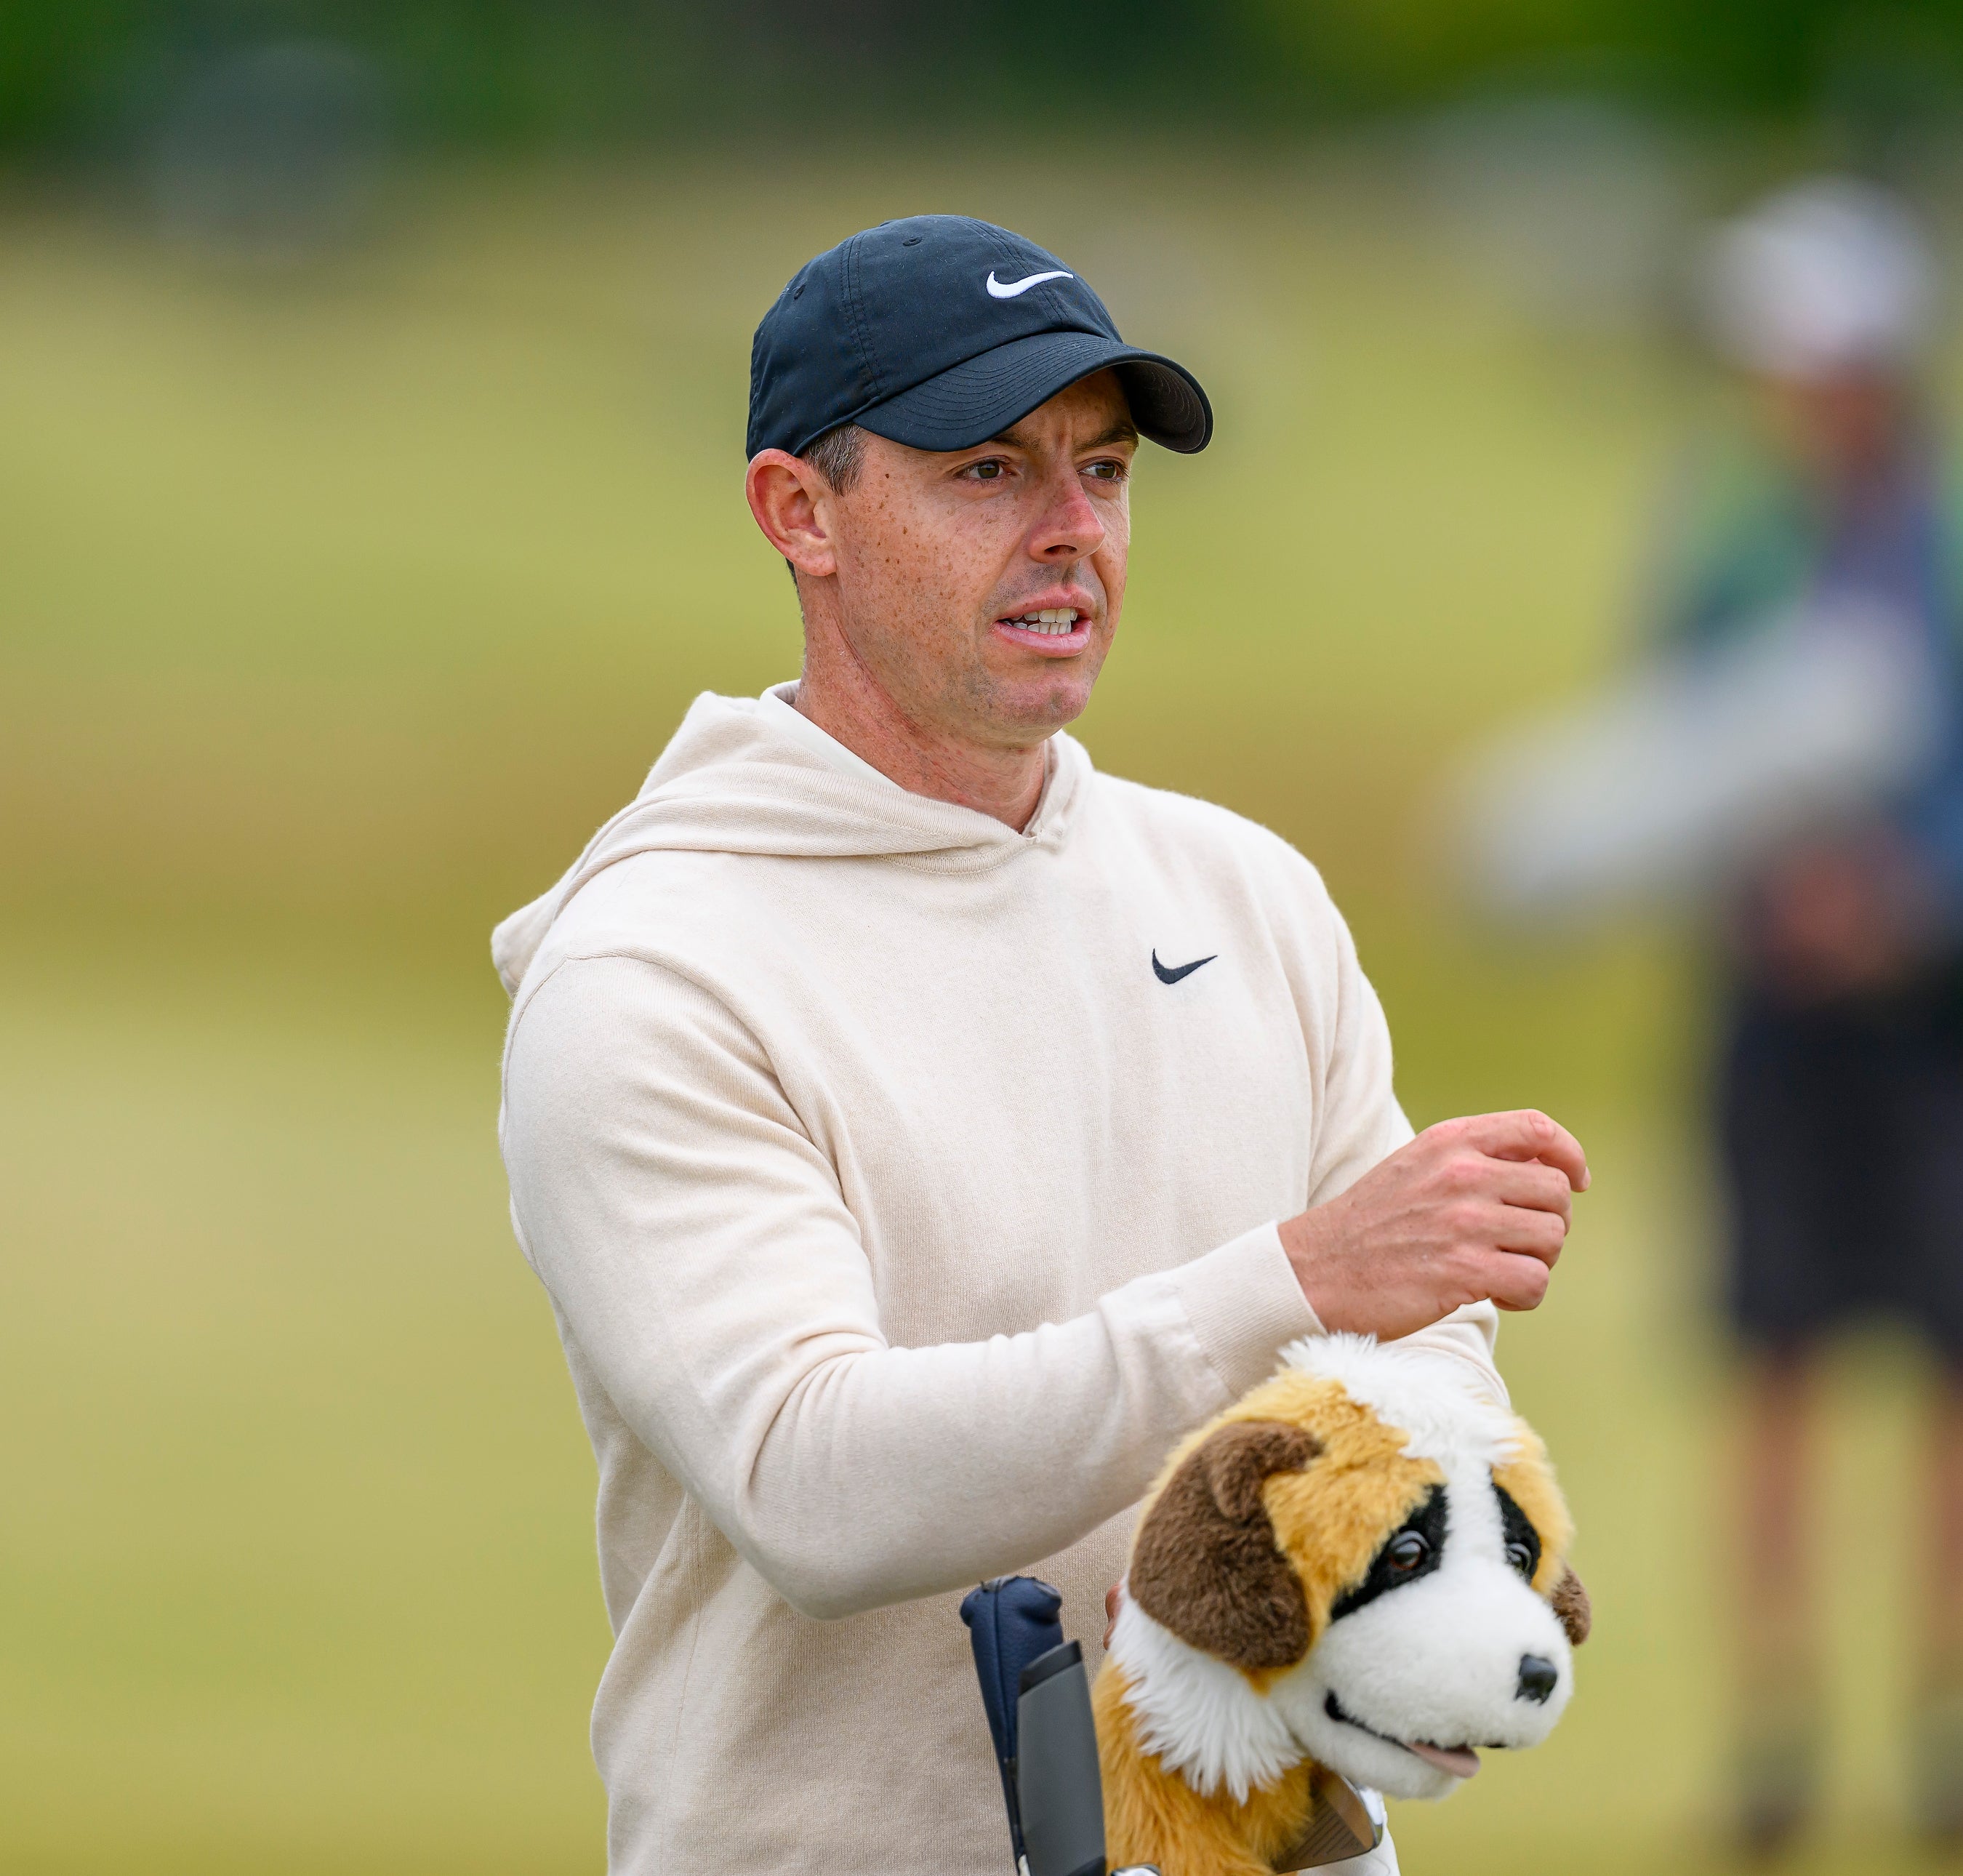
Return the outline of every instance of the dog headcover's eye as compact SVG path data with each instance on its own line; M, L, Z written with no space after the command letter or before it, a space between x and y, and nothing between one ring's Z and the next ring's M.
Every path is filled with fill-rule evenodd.
M1385 1561L1391 1570L1407 1575L1418 1570L1432 1554L1432 1545L1422 1532L1416 1530L1402 1530L1385 1548Z
M1379 1550L1363 1580L1335 1601L1330 1614L1332 1622L1353 1612L1389 1592L1436 1571L1443 1561L1447 1526L1447 1497L1443 1486L1433 1486L1423 1502Z
M1311 1637L1301 1582L1277 1545L1261 1493L1270 1475L1305 1469L1322 1450L1315 1437L1300 1428L1276 1421L1239 1421L1222 1425L1183 1460L1164 1486L1138 1532L1128 1573L1129 1593L1145 1612L1195 1647L1250 1671L1290 1666L1307 1652Z
M1511 1495L1496 1482L1494 1487L1501 1512L1503 1548L1506 1561L1523 1579L1530 1582L1539 1566L1542 1544L1538 1531Z
M1539 1572L1543 1555L1543 1542L1539 1529L1513 1496L1495 1480L1494 1491L1501 1516L1503 1554L1507 1564L1530 1584ZM1592 1626L1592 1611L1588 1593L1571 1564L1563 1561L1551 1584L1542 1589L1571 1646L1579 1647L1588 1638Z

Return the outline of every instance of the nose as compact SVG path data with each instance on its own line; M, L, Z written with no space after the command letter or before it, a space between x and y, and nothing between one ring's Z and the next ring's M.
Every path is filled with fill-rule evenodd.
M1558 1670L1554 1663L1542 1657L1528 1654L1520 1657L1516 1698L1539 1703L1546 1702L1558 1682Z
M1033 559L1051 565L1068 565L1089 558L1103 543L1107 530L1097 505L1083 488L1074 465L1065 464L1068 484L1059 482L1056 498L1046 508L1030 539L1028 548Z

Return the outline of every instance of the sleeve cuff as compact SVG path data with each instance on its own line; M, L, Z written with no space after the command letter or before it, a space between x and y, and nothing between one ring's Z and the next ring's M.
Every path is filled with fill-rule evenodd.
M1475 1371L1480 1388L1497 1404L1510 1410L1510 1395L1492 1357L1498 1321L1497 1308L1487 1301L1462 1307L1439 1322L1399 1339L1389 1345L1417 1352L1449 1355Z
M1292 1340L1325 1332L1303 1293L1280 1242L1276 1223L1270 1221L1169 1273L1196 1338L1231 1400L1272 1375L1279 1349Z

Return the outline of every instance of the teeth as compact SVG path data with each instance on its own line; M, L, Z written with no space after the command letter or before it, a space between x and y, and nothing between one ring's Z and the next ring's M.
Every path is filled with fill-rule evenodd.
M1050 635L1065 635L1073 629L1078 616L1074 609L1045 609L1017 618L1014 622L1023 629Z

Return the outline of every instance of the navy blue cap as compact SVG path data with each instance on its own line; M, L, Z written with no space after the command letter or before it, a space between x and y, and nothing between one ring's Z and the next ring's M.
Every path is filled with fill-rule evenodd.
M1198 381L1172 360L1126 345L1096 293L1055 256L1012 232L969 217L934 215L890 221L853 235L800 268L758 325L753 344L747 454L773 447L796 454L831 429L850 422L901 443L931 451L968 449L994 437L1068 385L1103 369L1116 369L1141 434L1182 453L1203 450L1212 434L1212 408Z

